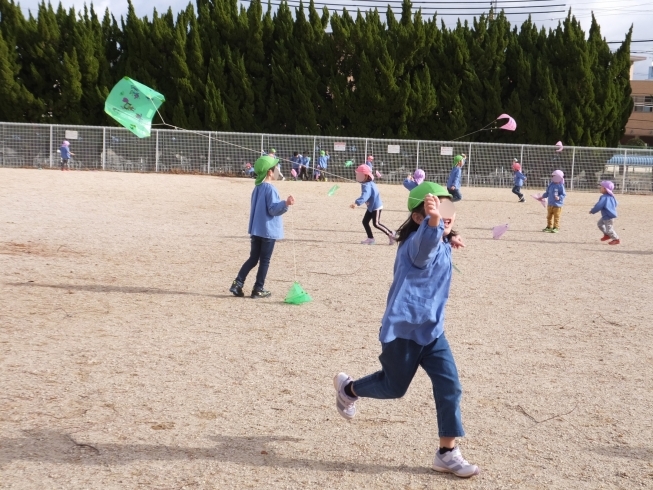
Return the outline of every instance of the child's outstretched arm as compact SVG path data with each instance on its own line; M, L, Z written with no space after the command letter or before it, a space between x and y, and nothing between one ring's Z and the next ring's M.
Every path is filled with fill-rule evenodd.
M414 237L408 244L409 247L408 252L410 259L414 266L422 269L427 267L436 258L438 246L442 240L444 232L444 225L439 210L440 200L434 196L427 196L424 201L425 218L416 232Z
M589 212L589 214L594 214L602 210L605 206L605 200L603 195L599 200Z
M363 191L361 195L358 199L356 199L354 203L356 206L360 206L367 202L371 197L372 195L372 190L371 186L363 186ZM351 207L354 208L353 204Z
M271 188L267 190L265 198L266 198L266 205L268 212L271 216L279 216L283 214L288 211L289 199L294 205L294 198L291 196L289 196L288 200L278 200L278 195Z

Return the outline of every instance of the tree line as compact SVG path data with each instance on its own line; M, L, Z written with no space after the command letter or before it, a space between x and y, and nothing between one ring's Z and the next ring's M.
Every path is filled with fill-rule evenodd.
M112 123L104 113L104 101L115 82L126 75L163 93L167 99L160 112L165 121L187 129L301 134L450 140L482 127L505 111L519 122L516 132L494 131L474 134L466 140L539 144L552 144L561 139L567 145L616 146L632 110L629 81L631 28L618 50L611 52L594 17L587 36L571 12L555 29L538 28L530 18L519 26L511 26L503 13L479 18L448 28L434 17L426 20L405 0L397 17L389 7L385 23L376 9L356 15L317 10L313 3L293 9L283 2L275 12L259 0L252 0L247 8L239 7L236 0L199 0L175 16L170 8L162 15L155 8L151 17L138 18L130 0L127 15L118 22L107 9L101 19L92 7L78 11L41 3L36 14L25 17L14 0L0 0L0 121L106 125Z

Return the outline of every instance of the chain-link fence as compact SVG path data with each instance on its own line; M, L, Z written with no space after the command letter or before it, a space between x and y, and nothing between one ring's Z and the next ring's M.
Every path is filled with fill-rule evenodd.
M72 156L69 165L72 169L136 172L202 173L235 176L251 175L250 167L258 156L274 149L287 179L291 175L291 159L296 151L308 160L307 178L313 178L322 150L328 155L326 172L322 170L322 175L334 181L355 179L354 170L370 155L374 155L374 170L380 174L379 182L400 183L417 168L423 168L429 180L445 184L455 155L466 154L467 162L463 170L462 186L511 187L513 180L511 166L514 159L520 162L527 177L526 187L537 189L545 187L553 170L563 169L569 190L594 190L601 180L612 180L619 193L653 193L653 149L565 147L562 151L554 145L548 146L331 137L322 136L203 132L176 130L153 130L150 138L140 139L124 128L6 123L0 123L0 167L41 168L57 168L61 160L59 148L64 139L70 141Z

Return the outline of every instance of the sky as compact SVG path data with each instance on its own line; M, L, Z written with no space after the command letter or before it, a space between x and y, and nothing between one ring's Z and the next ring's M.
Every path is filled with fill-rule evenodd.
M583 28L587 33L591 22L591 15L593 11L601 28L602 34L607 41L622 41L631 24L633 25L633 40L653 40L653 11L650 0L546 0L555 5L565 5L552 10L564 10L566 13L533 14L533 19L536 24L547 28L555 28L560 20L565 17L569 7L580 22ZM631 54L638 56L646 56L646 60L635 63L634 79L646 79L653 59L653 41L644 43L632 43ZM102 14L107 7L118 20L127 10L127 0L97 0L93 3L97 12ZM166 11L169 5L175 13L185 8L190 0L169 0L156 4L158 11ZM153 9L153 2L144 0L133 0L137 15L151 17ZM331 6L344 5L368 4L371 0L316 0ZM19 0L20 5L26 14L29 9L35 14L41 0ZM78 11L84 7L84 0L60 0L65 8L74 6ZM448 26L454 26L458 16L442 16L445 12L441 11L439 15ZM518 25L526 19L526 14L508 16L511 24ZM448 7L461 8L466 0L457 3L443 0L441 7L446 3L451 3ZM497 0L498 8L509 7L514 2ZM489 0L477 3L480 11L485 10L489 4ZM517 5L531 5L535 7L545 0L535 0L529 4L522 3ZM248 0L238 0L246 8L249 4ZM401 8L395 8L393 3L393 10L397 16ZM473 16L459 18L471 21ZM53 0L55 9L59 0ZM619 44L610 44L614 50ZM275 4L280 0L270 0ZM379 0L378 5L386 5ZM417 4L417 0L412 1Z

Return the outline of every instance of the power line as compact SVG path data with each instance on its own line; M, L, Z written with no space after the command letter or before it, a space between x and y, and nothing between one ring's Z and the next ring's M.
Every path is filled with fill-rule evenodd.
M653 42L653 39L649 39L651 40L632 40L629 42L633 43L652 42ZM607 44L620 44L624 42L625 41L614 41L610 42L607 42Z

